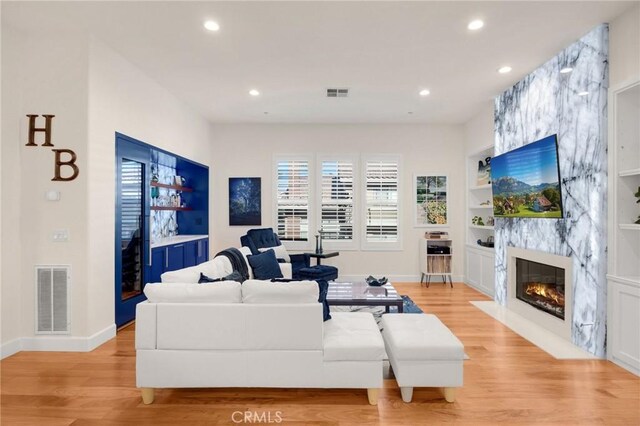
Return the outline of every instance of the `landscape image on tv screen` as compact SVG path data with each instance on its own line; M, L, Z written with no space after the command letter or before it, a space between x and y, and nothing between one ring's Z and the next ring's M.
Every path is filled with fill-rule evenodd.
M557 135L553 135L492 158L491 163L491 176L492 184L494 217L547 218L563 218L563 213L558 160Z

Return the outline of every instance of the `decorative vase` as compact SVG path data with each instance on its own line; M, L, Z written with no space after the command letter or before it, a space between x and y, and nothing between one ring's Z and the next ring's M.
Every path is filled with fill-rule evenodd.
M151 189L151 193L150 195L152 200L152 204L153 206L157 206L158 202L159 192L159 188L156 186L152 186ZM151 180L154 183L156 183L160 180L154 170Z

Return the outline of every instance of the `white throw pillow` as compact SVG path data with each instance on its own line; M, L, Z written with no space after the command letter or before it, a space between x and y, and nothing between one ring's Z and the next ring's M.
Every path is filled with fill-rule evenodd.
M241 288L241 284L233 281L222 281L218 282L197 284L189 283L165 283L149 284L144 287L144 293L150 303L242 303Z
M282 259L287 263L291 263L291 260L289 255L284 245L278 245L280 246L276 246L267 248L262 248L258 249L261 253L269 250L273 250L275 253L277 259Z
M319 291L317 282L313 281L295 281L283 283L273 282L261 280L247 280L241 285L242 297L243 303L264 304L293 304L318 303Z

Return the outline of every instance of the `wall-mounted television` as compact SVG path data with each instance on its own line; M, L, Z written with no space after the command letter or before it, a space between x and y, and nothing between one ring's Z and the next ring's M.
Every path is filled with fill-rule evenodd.
M558 157L557 135L555 134L492 158L491 163L491 176L493 196L493 208L495 217L542 218L564 218Z

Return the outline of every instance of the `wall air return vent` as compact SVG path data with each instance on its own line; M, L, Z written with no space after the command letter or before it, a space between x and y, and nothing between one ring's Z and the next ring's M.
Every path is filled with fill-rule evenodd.
M58 265L54 266L44 265L37 265L36 270L36 334L70 334L70 328L69 301L70 299L70 266L66 265Z
M348 97L349 92L349 88L329 88L328 87L326 96L330 98L343 97Z

